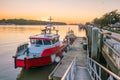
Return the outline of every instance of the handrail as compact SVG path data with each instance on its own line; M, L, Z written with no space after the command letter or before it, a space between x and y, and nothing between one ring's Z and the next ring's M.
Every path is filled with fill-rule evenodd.
M109 37L119 42L120 42L120 39L115 37L108 34L106 33L108 32L103 32L99 30L100 35L101 34L105 34L104 35Z
M120 80L120 77L118 76L114 73L109 70L97 62L92 59L88 57L89 61L90 60L96 64L102 69L104 70L116 79L119 80Z
M66 77L73 63L73 61L69 66L61 79L61 80L65 80Z
M61 60L50 74L49 73L48 79L51 80L52 80L52 76L59 66L60 66L61 62Z
M108 47L119 57L120 57L120 55L118 51L117 51L105 42L103 43Z
M70 65L69 66L61 79L62 80L66 80L66 77L74 63L75 63L76 60L76 56L72 61Z
M101 65L92 59L94 59L88 58L88 62L90 63L88 64L88 70L90 75L91 75L91 77L93 77L93 79L95 79L96 80L96 77L97 77L97 80L100 80L101 79L101 74L98 74L101 73L101 68L103 70L110 75L111 75L109 78L111 78L111 76L112 76L112 78L114 77L114 78L116 78L117 80L120 80L120 77L116 75L117 75ZM113 35L108 34L108 32L105 31L102 31L102 30L98 30L99 34L103 34L100 36L100 40L99 40L101 44L100 46L98 46L100 48L100 52L102 52L102 49L103 49L104 45L103 45L103 42L104 40L103 39L104 39L104 36L105 36L109 38L113 39L118 42L120 43L120 39ZM91 46L91 43L93 43L91 42L91 32L93 33L91 30L92 30L91 27L88 27L87 33L88 32L88 37L90 40L88 40L89 45L88 45L88 49L90 47L90 49L89 50L91 50L91 47L90 46ZM119 64L119 61L116 62ZM115 54L118 57L118 55L117 54ZM99 67L100 69L98 69ZM96 70L97 68L98 70ZM99 79L100 76L100 79ZM90 35L89 34L90 33ZM99 71L100 70L100 72ZM90 29L89 28L90 28ZM97 43L96 44L97 44ZM110 46L111 47L111 46ZM88 54L89 54L89 53ZM112 55L113 56L113 55ZM116 57L115 57L116 58ZM120 58L119 59L120 59ZM99 72L99 73L98 73ZM110 80L110 79L109 79Z

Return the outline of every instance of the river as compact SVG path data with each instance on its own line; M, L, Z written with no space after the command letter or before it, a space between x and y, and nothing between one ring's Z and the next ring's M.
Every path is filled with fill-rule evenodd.
M45 27L42 25L0 25L0 80L46 80L49 78L47 77L54 68L56 65L56 63L41 67L36 68L32 68L28 70L26 70L19 68L15 69L14 66L14 59L11 57L15 55L16 49L18 45L24 42L28 42L29 40L29 36L37 34L40 34L41 31L39 31ZM84 37L85 35L85 31L81 30L80 32L79 29L77 25L65 25L63 26L55 26L59 31L60 36L60 40L63 40L64 36L65 38L66 32L70 29L72 29L74 31L75 35L79 36L80 37Z

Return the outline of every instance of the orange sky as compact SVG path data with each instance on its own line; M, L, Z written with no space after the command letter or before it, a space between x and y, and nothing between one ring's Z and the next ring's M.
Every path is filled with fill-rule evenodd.
M59 21L69 23L84 23L90 21L92 21L94 18L102 16L104 13L109 12L116 9L120 10L120 0L0 0L0 19L4 19L3 18L7 19L20 18L29 19L40 20L44 20L48 19L49 16L52 16L54 19L54 21Z

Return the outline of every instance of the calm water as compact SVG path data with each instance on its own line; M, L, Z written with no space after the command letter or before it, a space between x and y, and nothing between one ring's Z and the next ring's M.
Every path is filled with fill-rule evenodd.
M44 27L42 26L33 26L29 25L27 26L23 26L19 25L21 26L9 25L0 25L0 80L47 80L47 77L49 74L54 68L56 64L51 64L43 67L28 69L30 70L25 70L20 68L14 69L14 59L11 57L15 55L16 49L17 47L20 43L29 41L29 36L37 34L39 34L41 29ZM56 27L59 31L60 36L60 40L63 40L64 36L65 38L66 32L67 32L69 28L73 30L76 35L81 37L85 36L85 32L84 31L80 31L78 30L78 26L74 25L68 25L64 26L56 26Z

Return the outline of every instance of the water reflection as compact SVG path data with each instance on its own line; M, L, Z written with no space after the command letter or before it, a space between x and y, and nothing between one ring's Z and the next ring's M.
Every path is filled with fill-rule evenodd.
M28 70L22 69L20 73L17 78L17 80L48 80L48 76L50 73L54 68L57 64L55 63L53 64L52 64L45 66L36 68L32 68Z

